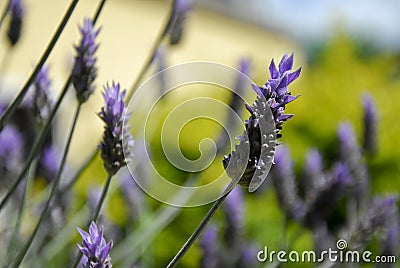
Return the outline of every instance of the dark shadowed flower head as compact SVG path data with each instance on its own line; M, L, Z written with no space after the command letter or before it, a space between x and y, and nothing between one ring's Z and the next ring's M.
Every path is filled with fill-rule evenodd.
M134 141L129 132L129 128L127 124L124 124L124 115L126 122L129 118L129 114L127 114L127 108L124 99L126 92L125 90L121 91L120 89L120 85L113 82L111 86L107 84L104 89L103 95L104 99L104 106L99 114L100 117L105 124L102 143L101 141L99 147L105 168L109 175L114 175L121 167L125 166L132 156L131 154Z
M82 103L86 101L92 93L94 91L94 87L93 83L97 75L96 59L95 55L98 45L96 42L96 38L100 30L100 29L95 30L93 23L89 18L85 18L83 26L80 29L82 37L79 45L74 48L76 49L75 64L72 73L72 82L76 91L76 95L79 102Z
M31 106L35 115L36 119L39 124L43 124L47 119L53 107L53 103L49 96L49 92L51 83L48 73L48 67L43 67L39 72L37 76L36 80L34 84L34 90L33 95L31 101Z
M247 167L239 183L240 184L248 187L257 170L262 171L264 166L268 163L272 162L273 156L269 154L261 155L263 146L271 147L269 150L263 150L274 153L272 148L276 145L274 140L272 145L263 142L260 127L259 120L267 120L263 113L267 109L271 110L275 124L276 139L281 137L280 133L283 123L291 118L293 114L283 114L287 104L298 98L298 96L292 96L287 87L300 76L301 68L292 72L294 54L289 55L284 55L278 67L277 67L272 59L269 69L271 78L262 86L253 85L253 88L259 96L253 106L246 105L247 110L250 112L251 116L245 123L246 130L244 135L247 135L250 146L250 152L248 159ZM224 157L223 164L226 169L232 156Z
M184 24L186 19L189 12L192 8L192 0L176 0L174 7L174 19L171 26L170 35L170 44L173 45L179 44L180 40L181 41L184 30Z
M364 113L363 117L364 125L364 134L363 147L364 151L368 152L369 153L373 153L376 151L377 141L377 109L375 105L374 101L371 95L364 95L363 98L363 107Z
M103 235L103 231L102 227L98 228L94 222L92 222L89 229L89 234L83 230L79 228L78 229L79 234L82 236L82 245L78 245L80 250L87 258L87 262L85 267L94 268L110 268L112 267L110 255L109 254L113 243L111 241L107 243Z
M11 14L10 22L7 34L10 42L12 46L16 45L20 38L23 20L24 13L24 9L22 4L22 0L11 0L10 3L9 7Z

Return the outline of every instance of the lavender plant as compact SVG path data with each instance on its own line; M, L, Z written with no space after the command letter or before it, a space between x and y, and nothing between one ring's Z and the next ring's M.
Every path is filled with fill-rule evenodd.
M267 163L273 162L273 156L274 150L268 150L272 155L261 153L263 147L275 146L275 140L265 141L262 137L265 133L261 134L260 124L268 120L263 111L271 109L272 117L275 123L274 129L277 139L281 137L282 124L294 116L291 114L283 114L287 104L295 100L299 96L292 96L288 89L288 85L299 77L301 71L301 67L292 73L294 53L290 55L285 54L282 58L279 64L279 70L275 64L273 59L269 68L271 77L262 87L252 85L257 95L257 98L253 106L246 105L247 110L250 112L251 116L245 123L245 131L243 135L238 138L240 143L230 155L224 158L222 162L225 169L228 169L229 164L232 160L234 164L233 171L227 170L227 174L232 178L232 181L227 187L220 198L215 202L196 229L168 265L168 267L175 267L193 244L207 224L229 194L234 188L238 184L249 187L253 178L259 179L265 171L263 169ZM243 174L240 168L236 167L240 162L245 164L245 169ZM250 145L249 154L246 156L245 143Z

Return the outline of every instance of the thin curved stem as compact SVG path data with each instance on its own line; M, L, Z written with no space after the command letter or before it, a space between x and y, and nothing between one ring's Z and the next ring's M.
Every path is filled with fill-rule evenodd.
M2 26L4 22L4 21L8 14L10 10L10 6L11 0L9 0L6 6L6 7L3 12L0 18L0 30Z
M53 108L49 117L44 126L39 134L38 138L36 139L25 164L22 170L17 179L11 187L5 196L0 203L0 211L1 211L19 184L23 179L25 175L28 170L30 165L36 154L37 154L43 143L48 131L49 131L51 123L71 83L71 75L70 75L64 86L62 91L56 103ZM100 14L103 9L106 0L102 0L97 9L94 16L93 20L93 24L96 23ZM0 128L1 130L1 123Z
M158 48L169 31L172 24L175 18L175 12L176 0L174 0L171 9L168 19L162 28L156 39L154 41L144 65L141 69L135 80L130 88L128 93L126 97L127 102L133 95L152 63ZM88 160L84 162L78 170L78 171L72 178L70 182L62 189L68 189L72 187L78 179L81 174L96 158L97 150L94 150L88 158Z
M55 180L53 182L52 187L49 198L48 198L37 224L33 232L29 238L12 263L10 267L14 268L19 266L23 260L31 245L43 221L47 216L53 199L57 190L60 180L66 161L72 139L73 135L79 115L81 107L81 104L78 104L73 121L66 145L62 158Z
M140 83L143 79L154 59L158 49L160 46L165 37L168 33L175 19L176 1L177 0L173 0L172 6L170 10L170 14L164 26L159 33L151 48L150 47L150 52L147 57L145 63L141 69L135 80L130 88L126 97L126 100L129 101L138 87Z
M20 104L28 91L30 87L35 80L39 72L47 60L50 54L53 49L59 38L74 10L79 0L74 0L70 3L69 7L51 40L40 59L34 70L31 74L27 81L17 96L7 108L1 116L0 119L0 129L2 129L5 123Z
M196 240L207 225L220 206L221 206L226 198L232 190L233 190L237 183L235 180L232 180L228 186L225 189L222 196L214 202L213 206L209 210L195 230L182 247L168 265L167 268L171 268L176 267L176 266Z

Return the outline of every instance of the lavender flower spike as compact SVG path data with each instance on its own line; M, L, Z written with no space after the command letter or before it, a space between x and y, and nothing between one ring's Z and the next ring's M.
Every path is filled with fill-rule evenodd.
M100 118L104 121L105 125L104 129L103 140L100 144L99 147L106 171L111 176L118 172L121 167L125 166L132 156L131 154L134 141L129 132L129 127L124 122L124 115L126 122L129 118L129 114L127 114L127 108L125 105L124 99L126 92L126 90L120 91L120 85L113 82L111 86L106 85L103 94L105 102L104 106L99 114Z
M111 241L107 243L103 236L103 231L102 227L98 228L94 222L92 222L89 228L89 234L83 230L79 228L78 229L79 234L82 236L82 245L78 245L78 247L83 254L87 257L87 262L85 267L94 268L112 268L111 259L109 253L111 249L113 242Z
M93 83L97 75L96 59L95 54L98 47L95 40L100 30L101 29L95 30L93 23L88 17L84 21L83 27L80 27L82 38L79 45L75 47L77 54L75 58L75 64L72 73L72 82L76 91L76 95L79 103L85 103L94 90L94 86Z
M296 71L292 72L294 54L289 55L285 53L277 69L273 59L271 62L269 69L271 77L263 86L252 85L258 95L265 97L266 103L260 103L259 97L253 106L246 105L247 110L251 113L250 117L245 123L245 135L249 138L250 152L246 169L242 177L239 182L240 185L249 186L253 176L257 176L256 171L259 170L263 173L263 167L268 165L264 163L271 163L271 155L261 155L263 146L269 147L271 145L263 143L262 138L259 121L260 119L257 114L267 109L271 109L275 126L276 139L283 136L279 133L284 122L290 119L293 115L283 113L287 104L298 98L300 96L292 96L288 89L288 85L298 78L302 68L297 69ZM230 161L231 155L223 159L224 168L227 168Z
M21 0L11 0L10 3L9 8L11 12L11 18L9 28L7 33L8 37L9 40L12 46L16 45L20 38L23 19L24 11L23 7L22 2Z

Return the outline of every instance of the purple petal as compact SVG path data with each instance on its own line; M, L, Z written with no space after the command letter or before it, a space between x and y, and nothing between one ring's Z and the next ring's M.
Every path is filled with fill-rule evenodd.
M272 60L269 67L270 75L272 79L277 79L279 77L279 73L277 69L273 58Z
M286 53L283 57L279 65L279 71L281 75L286 72L292 69L293 63L294 53L292 53L289 57Z
M288 84L292 83L295 80L300 76L301 71L301 67L299 68L295 71L289 74L288 75Z

